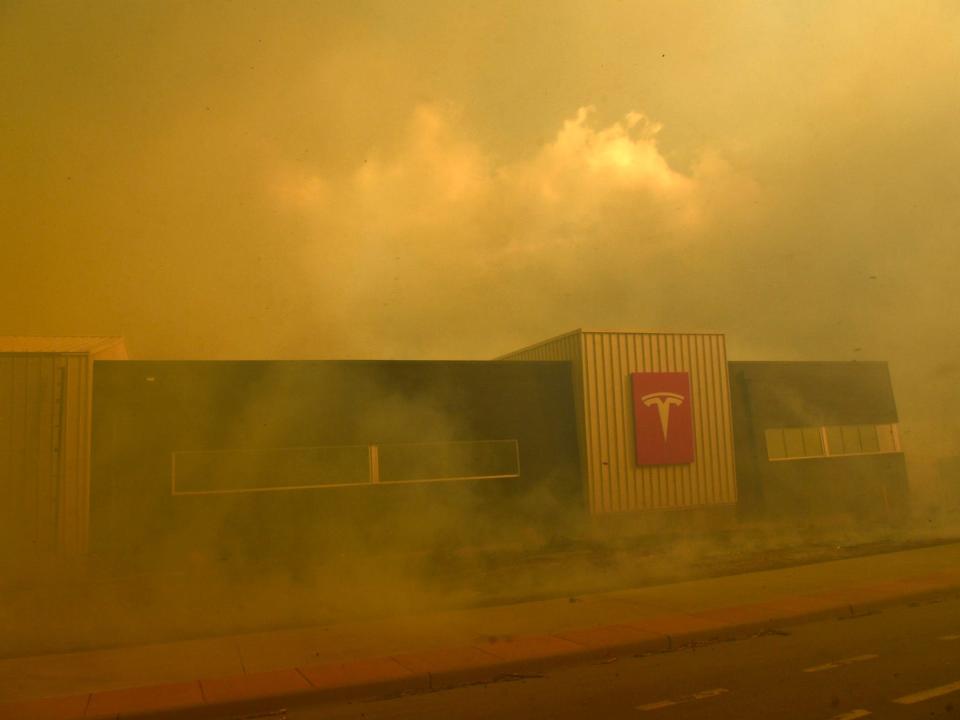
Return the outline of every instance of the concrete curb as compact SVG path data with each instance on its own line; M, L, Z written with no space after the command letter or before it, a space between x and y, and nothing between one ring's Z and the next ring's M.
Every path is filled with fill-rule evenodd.
M786 596L767 601L694 612L645 617L613 625L566 630L552 635L487 638L468 646L442 648L347 662L199 680L187 683L143 687L0 704L0 717L15 720L119 720L123 718L202 718L262 713L323 701L347 701L449 688L461 685L495 681L512 675L535 674L556 666L640 654L663 652L694 644L729 639L799 623L832 617L843 619L868 614L886 606L929 599L960 591L960 570L815 594Z

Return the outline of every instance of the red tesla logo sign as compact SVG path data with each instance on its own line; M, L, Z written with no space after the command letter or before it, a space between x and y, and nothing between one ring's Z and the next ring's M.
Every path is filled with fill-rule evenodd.
M636 450L636 461L638 465L654 465L687 464L694 461L694 442L689 374L685 372L670 372L666 373L631 373L634 411Z

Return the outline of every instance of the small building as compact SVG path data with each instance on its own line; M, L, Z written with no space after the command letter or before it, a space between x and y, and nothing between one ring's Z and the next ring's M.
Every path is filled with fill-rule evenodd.
M68 554L83 553L87 547L88 529L90 422L94 364L98 360L127 358L124 340L118 337L11 337L0 337L0 498L0 536L5 547L25 553L56 550Z
M643 511L734 507L737 495L726 350L724 335L593 331L580 329L501 356L502 360L565 360L571 363L584 494L591 513L597 515Z

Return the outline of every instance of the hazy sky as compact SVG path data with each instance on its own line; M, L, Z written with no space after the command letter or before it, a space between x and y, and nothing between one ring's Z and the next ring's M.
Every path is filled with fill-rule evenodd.
M956 447L960 373L958 269L960 222L960 4L956 2L481 2L0 2L0 334L124 334L132 355L139 358L487 357L575 327L725 332L733 359L888 359L914 440L939 449Z

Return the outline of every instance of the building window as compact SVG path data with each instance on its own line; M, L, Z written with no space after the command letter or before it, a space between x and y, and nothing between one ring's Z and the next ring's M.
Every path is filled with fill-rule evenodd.
M520 453L518 440L461 441L391 444L214 450L180 450L171 452L171 495L210 495L314 489L520 478Z
M899 450L899 443L897 429L896 425L890 424L885 425L876 425L879 452L895 452Z
M784 439L784 430L780 429L768 429L765 431L766 439L766 443L768 455L768 459L773 460L784 459L787 457Z
M847 425L792 428L777 428L765 430L767 454L769 460L790 460L807 458L889 453L900 452L898 426L894 423L880 425Z
M834 451L838 454L856 454L861 452L860 437L859 427L846 425L840 428L842 445Z
M803 428L802 431L804 447L804 457L819 457L825 454L821 430L820 428Z

